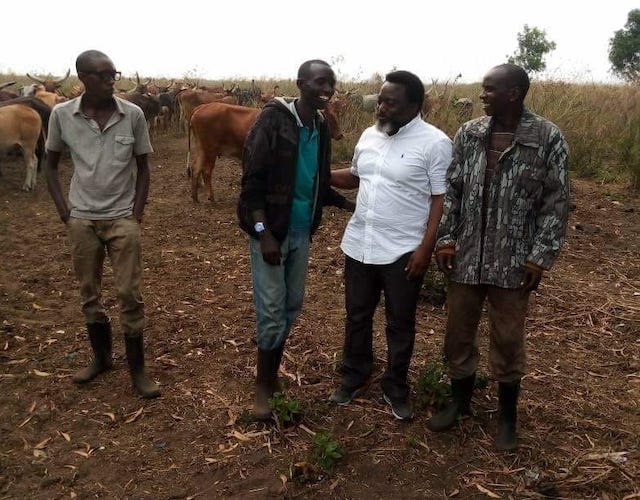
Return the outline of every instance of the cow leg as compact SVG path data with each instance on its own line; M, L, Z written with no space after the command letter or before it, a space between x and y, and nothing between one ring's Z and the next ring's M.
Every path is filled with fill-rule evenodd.
M37 158L34 152L29 152L25 151L23 155L26 167L26 176L25 181L23 185L23 191L29 191L34 190L36 185L37 167Z
M213 157L207 159L203 166L203 176L204 186L207 193L207 199L212 202L214 202L214 196L212 186L212 175L215 164L216 159L216 155L213 155Z
M202 170L203 155L199 152L194 155L195 158L191 172L191 181L192 199L194 203L198 203L198 186Z

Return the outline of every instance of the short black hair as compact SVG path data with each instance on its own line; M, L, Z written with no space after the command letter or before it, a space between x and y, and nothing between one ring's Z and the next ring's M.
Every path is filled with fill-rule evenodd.
M510 87L518 87L521 91L521 97L523 101L526 96L530 86L530 80L528 74L521 66L510 63L506 63L496 66L494 69L502 70L505 74Z
M77 57L76 62L76 72L84 72L92 70L92 63L97 60L104 59L111 60L108 56L102 52L97 50L88 50L83 52Z
M389 73L385 76L385 80L388 82L401 85L405 88L405 92L408 102L418 104L421 110L425 96L425 89L424 85L418 76L408 71L398 70Z
M326 61L319 59L314 59L303 62L298 69L297 79L305 80L305 79L309 78L311 66L314 64L318 64L323 65L331 69L331 66Z

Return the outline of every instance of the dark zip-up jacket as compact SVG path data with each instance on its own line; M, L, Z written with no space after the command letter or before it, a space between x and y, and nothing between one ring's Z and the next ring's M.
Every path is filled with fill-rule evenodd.
M244 145L242 162L243 172L240 195L237 212L241 228L251 236L256 237L252 215L256 209L264 209L266 216L266 225L278 241L282 242L287 235L295 186L299 131L296 118L286 106L277 100L272 100L266 104L249 133ZM343 207L346 199L330 187L331 140L327 123L323 116L318 112L315 122L319 132L318 169L314 186L314 199L311 230L312 235L320 224L323 205Z

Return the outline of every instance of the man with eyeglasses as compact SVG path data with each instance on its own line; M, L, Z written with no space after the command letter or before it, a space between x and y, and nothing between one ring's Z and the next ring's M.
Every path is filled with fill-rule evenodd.
M84 94L55 107L50 117L47 144L46 178L48 187L62 221L67 226L75 275L80 284L82 308L93 353L93 360L89 366L77 372L72 378L75 383L84 384L112 367L112 333L111 324L101 300L101 287L104 257L108 254L112 265L120 311L120 325L124 334L127 359L134 386L145 399L160 396L159 386L144 373L143 330L146 322L140 289L142 269L140 225L148 193L150 178L147 155L152 152L146 120L141 109L133 104L114 96L114 82L121 77L110 58L102 52L90 50L78 55L76 62L77 73L85 88ZM62 192L58 172L60 156L65 146L69 148L74 168L67 203Z

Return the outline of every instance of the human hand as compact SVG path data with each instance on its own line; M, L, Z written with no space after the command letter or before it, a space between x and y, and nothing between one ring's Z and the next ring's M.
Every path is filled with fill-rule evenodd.
M63 224L67 225L69 221L70 217L70 211L67 207L64 212L60 215L60 218L63 223Z
M523 292L527 293L537 289L541 280L543 273L543 268L531 262L527 262L524 266L524 270L522 280L520 283L520 286Z
M439 269L446 275L449 275L452 271L455 265L455 247L452 246L448 247L444 247L436 251L435 259Z
M412 280L421 278L428 268L432 254L432 250L420 245L411 255L404 270L407 272L407 279Z
M280 265L281 261L280 243L276 239L269 230L265 230L260 236L260 247L263 258L266 263L273 266Z

